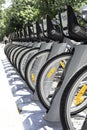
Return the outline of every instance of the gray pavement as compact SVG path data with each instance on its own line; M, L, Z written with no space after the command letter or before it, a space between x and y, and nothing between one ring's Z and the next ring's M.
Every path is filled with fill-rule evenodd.
M4 45L0 45L0 81L1 86L0 89L0 100L1 104L0 111L0 121L1 119L2 123L0 123L0 130L24 130L22 129L27 130L62 130L62 128L60 124L56 123L48 122L44 120L44 116L46 112L46 111L40 103L39 101L32 101L32 94L30 90L29 90L27 85L20 76L15 69L9 62L4 53L3 46Z
M2 65L2 60L6 60L6 58L3 52L3 48L2 47L4 46L0 46L0 130L24 130L24 127L22 123L21 118L19 115L16 105L14 101L13 96L10 89L6 75L4 71L3 64Z

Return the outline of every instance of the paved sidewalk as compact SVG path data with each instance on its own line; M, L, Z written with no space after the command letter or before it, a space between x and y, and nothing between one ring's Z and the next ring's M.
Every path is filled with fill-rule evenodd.
M0 120L2 120L0 124L0 130L23 130L23 126L24 128L24 130L62 130L62 129L61 125L57 123L53 123L45 121L44 118L43 118L46 112L46 111L40 103L39 101L34 102L33 100L32 102L32 94L28 88L28 87L25 82L20 76L15 69L9 62L4 53L3 45L0 45L0 81L1 85L0 90L0 99L1 103L0 114ZM18 107L19 113L18 115L17 107Z
M13 98L9 85L7 78L5 74L4 69L2 64L2 60L5 60L6 58L3 52L3 51L2 47L4 47L0 45L0 130L24 130L24 128L20 117L18 112L17 107Z

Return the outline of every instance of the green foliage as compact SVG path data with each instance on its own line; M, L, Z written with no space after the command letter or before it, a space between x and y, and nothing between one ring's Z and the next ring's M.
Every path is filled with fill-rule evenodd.
M64 8L67 4L69 4L73 7L74 7L75 10L79 11L80 7L85 5L86 3L87 5L87 0L12 0L12 2L11 6L6 9L2 10L1 8L0 13L0 39L2 38L4 34L8 34L14 31L19 29L25 25L26 24L33 21L38 20L39 20L47 14L49 14L52 18L57 14L60 9L60 8ZM4 0L0 0L0 5L1 7L4 2Z

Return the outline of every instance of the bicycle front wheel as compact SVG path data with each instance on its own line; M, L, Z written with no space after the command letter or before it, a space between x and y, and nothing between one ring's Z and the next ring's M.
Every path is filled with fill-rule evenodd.
M51 59L44 65L39 74L37 79L36 88L38 96L43 106L47 109L49 109L51 101L55 92L60 81L62 82L63 80L63 78L60 78L63 76L65 69L66 66L70 59L72 55L69 53L63 53L61 54L56 56Z
M60 116L63 128L65 129L63 130L81 130L81 128L85 119L86 115L85 110L86 107L87 109L87 66L85 67L84 67L76 73L73 77L69 82L64 91L61 99L60 112ZM80 113L84 112L83 113L83 114Z
M45 51L41 51L35 54L28 62L25 69L25 75L27 82L28 85L32 92L33 91L34 92L36 87L36 83L37 77L39 73L40 72L43 65L45 64L50 51L51 50L43 50Z

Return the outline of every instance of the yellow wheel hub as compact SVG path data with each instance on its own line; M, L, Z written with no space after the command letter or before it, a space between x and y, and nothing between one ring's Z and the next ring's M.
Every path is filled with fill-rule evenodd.
M57 68L53 67L55 68L53 68L48 72L47 77L49 78L56 72Z
M62 61L59 62L62 68L64 69L65 67L65 63Z
M32 82L35 82L35 76L33 72L31 75Z
M80 104L84 101L84 97L83 96L87 89L87 85L84 85L77 94L77 96L75 98L74 105L76 105L76 106Z

